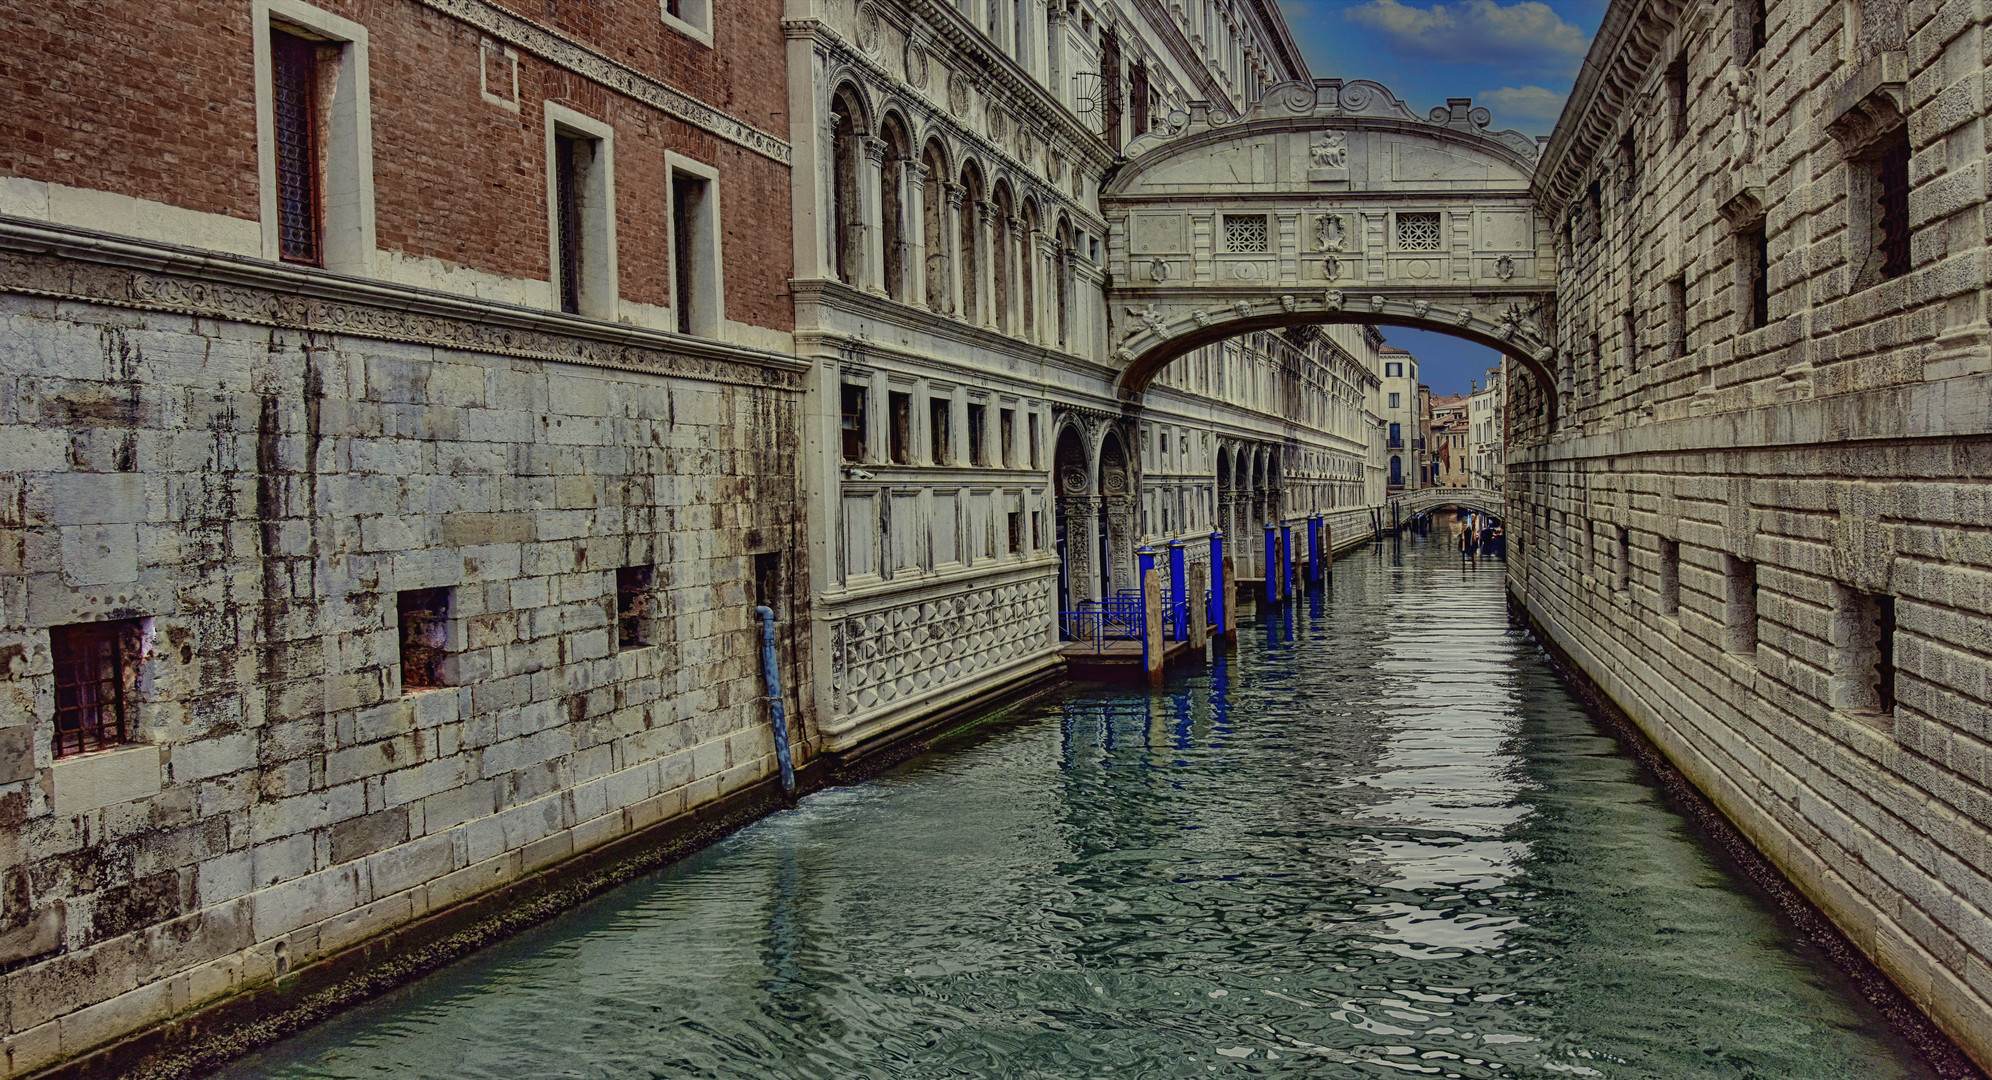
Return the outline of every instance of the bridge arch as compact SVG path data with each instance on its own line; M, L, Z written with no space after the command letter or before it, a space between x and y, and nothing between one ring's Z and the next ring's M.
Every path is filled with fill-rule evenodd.
M1379 83L1330 79L1274 87L1244 116L1232 117L1198 103L1171 128L1136 139L1100 194L1109 229L1109 314L1118 387L1124 399L1137 400L1167 363L1206 344L1251 331L1321 323L1376 323L1434 331L1475 341L1516 359L1545 392L1552 416L1557 410L1557 357L1552 336L1555 272L1552 225L1536 210L1529 188L1537 155L1535 143L1516 131L1491 131L1489 111L1459 97L1421 117Z

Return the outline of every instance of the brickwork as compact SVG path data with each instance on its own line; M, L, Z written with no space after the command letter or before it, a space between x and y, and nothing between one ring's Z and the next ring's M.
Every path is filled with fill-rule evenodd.
M1598 46L1598 73L1579 81L1577 121L1560 128L1537 174L1537 195L1559 226L1558 387L1519 375L1509 389L1512 583L1538 621L1775 862L1981 1062L1992 1061L1992 741L1985 641L1992 624L1984 483L1992 474L1984 219L1983 15L1967 3L1867 4L1861 27L1842 25L1849 4L1772 0L1764 45L1752 44L1748 3L1613 5L1640 28ZM1883 273L1885 212L1873 147L1905 128L1910 144L1907 273ZM1760 261L1769 279L1753 296Z

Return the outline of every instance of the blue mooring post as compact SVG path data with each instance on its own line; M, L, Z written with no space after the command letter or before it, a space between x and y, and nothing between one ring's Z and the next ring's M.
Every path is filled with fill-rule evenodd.
M1274 523L1268 522L1263 525L1264 533L1263 593L1266 601L1272 603L1278 600L1277 538Z
M1214 639L1226 632L1226 616L1233 599L1224 595L1225 581L1223 557L1224 535L1221 530L1213 530L1210 536L1211 589L1214 611L1210 616L1210 634Z
M1290 523L1283 521L1280 525L1280 577L1281 593L1283 597L1291 597L1294 592L1294 563Z
M1322 515L1316 514L1308 518L1309 536L1309 564L1311 580L1318 586L1324 579L1324 566L1322 561L1321 540L1321 532L1323 521Z
M776 647L775 614L767 605L757 605L755 610L762 623L762 658L782 788L785 795L793 799L795 792L795 782L784 709Z
M1144 671L1149 670L1150 658L1148 620L1156 614L1147 611L1146 600L1146 584L1155 567L1155 552L1151 547L1143 546L1137 549L1138 569L1138 590L1142 607L1142 631L1141 636Z
M1174 639L1180 641L1188 641L1188 606L1185 546L1181 539L1169 542L1169 568L1172 594L1171 615Z

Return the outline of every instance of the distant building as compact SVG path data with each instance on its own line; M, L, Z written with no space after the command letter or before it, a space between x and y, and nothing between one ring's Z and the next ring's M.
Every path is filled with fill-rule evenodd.
M1417 489L1420 485L1418 470L1418 446L1420 423L1418 363L1408 351L1385 344L1379 351L1382 376L1380 412L1385 428L1384 457L1388 492L1393 493Z
M1468 464L1470 460L1468 406L1468 395L1446 395L1432 400L1430 451L1434 486L1461 487L1470 485Z
M1505 398L1504 366L1497 365L1488 369L1486 385L1474 391L1470 399L1467 415L1469 446L1468 453L1470 486L1499 491L1502 486Z

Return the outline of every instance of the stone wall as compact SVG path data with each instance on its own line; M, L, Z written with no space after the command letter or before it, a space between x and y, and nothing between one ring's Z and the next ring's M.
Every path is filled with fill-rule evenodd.
M424 314L378 309L304 273L266 266L232 283L178 273L170 254L118 264L100 243L83 258L55 230L10 227L0 251L0 712L0 1017L7 1075L22 1074L234 992L769 776L775 768L752 611L762 581L787 628L807 618L798 463L799 364L571 317L501 312L434 294L408 297ZM127 745L57 760L53 752L56 628L128 619ZM404 636L399 601L415 590L446 590L447 607L431 638ZM622 642L617 569L653 567L632 627L643 644ZM791 692L807 647L790 628L781 649ZM813 731L807 693L790 703L793 731ZM416 687L418 664L442 685Z
M1542 627L1811 899L1981 1062L1992 1063L1992 692L1986 683L1992 607L1986 483L1992 476L1992 361L1986 317L1984 13L1969 3L1867 4L1861 26L1841 24L1850 4L1773 0L1760 46L1748 4L1617 4L1537 176L1537 195L1559 229L1558 385L1519 375L1510 387L1511 584ZM1907 131L1905 212L1887 217L1878 148ZM1901 273L1884 270L1883 237L1896 228L1907 245Z

